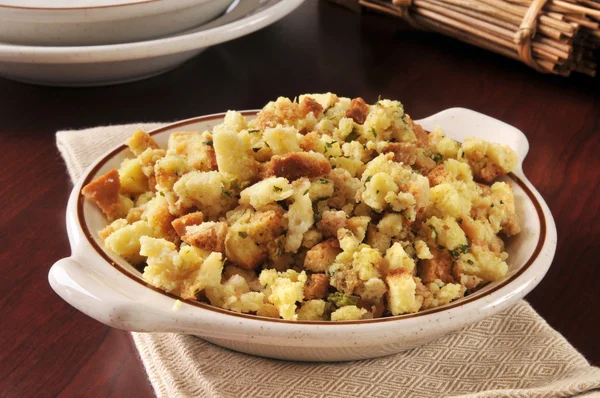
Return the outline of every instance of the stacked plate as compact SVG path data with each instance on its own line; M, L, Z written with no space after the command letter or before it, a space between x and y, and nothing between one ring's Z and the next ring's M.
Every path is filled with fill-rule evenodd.
M66 86L89 86L115 84L147 78L169 70L192 58L208 47L252 33L284 17L305 0L41 0L0 0L0 75L11 79L39 84Z

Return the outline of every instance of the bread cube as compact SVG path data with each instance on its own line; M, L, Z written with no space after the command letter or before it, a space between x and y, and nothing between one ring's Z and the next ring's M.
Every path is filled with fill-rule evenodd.
M414 313L418 311L422 304L423 298L416 295L416 288L417 286L413 276L407 273L398 273L386 276L386 283L388 287L387 298L387 306L389 311L394 315L399 315L407 313Z

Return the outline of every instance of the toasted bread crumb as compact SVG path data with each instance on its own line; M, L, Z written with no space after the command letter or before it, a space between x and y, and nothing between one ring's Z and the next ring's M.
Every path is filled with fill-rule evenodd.
M117 169L112 169L88 184L82 190L82 194L87 198L93 200L104 213L110 221L118 218L122 218L126 216L130 208L133 206L133 202L119 193L120 189L120 181Z
M304 267L308 270L315 272L323 272L327 271L334 261L336 257L341 251L339 243L337 239L330 239L314 246L307 252L304 263Z
M361 97L356 97L351 102L350 107L347 111L345 116L352 119L355 123L360 124L364 124L370 108Z
M305 287L304 292L305 298L309 300L316 299L326 299L328 294L329 286L329 276L325 274L317 273L309 276L308 284Z
M297 152L273 157L268 163L263 173L263 177L267 178L272 176L283 177L290 181L296 180L302 177L314 178L326 175L331 171L331 165L322 154L314 152Z
M176 219L172 221L172 225L175 230L180 237L186 233L186 226L199 225L204 221L204 217L202 212L198 211L197 212L189 213Z

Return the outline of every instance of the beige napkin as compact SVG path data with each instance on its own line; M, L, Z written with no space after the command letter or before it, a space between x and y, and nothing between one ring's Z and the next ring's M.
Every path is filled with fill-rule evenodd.
M549 326L524 300L503 313L486 319L459 332L442 338L425 346L387 357L369 360L341 363L298 363L259 358L221 348L193 336L170 334L133 333L134 341L153 387L158 397L392 397L444 397L453 396L476 397L537 397L600 396L600 369L593 367L558 333ZM150 130L159 124L132 125L103 127L77 131L62 131L57 133L57 145L66 163L71 179L76 180L93 160L109 149L122 143L136 129Z

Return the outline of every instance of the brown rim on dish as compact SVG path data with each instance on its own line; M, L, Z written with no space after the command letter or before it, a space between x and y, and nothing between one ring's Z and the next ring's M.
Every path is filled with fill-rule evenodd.
M533 253L523 266L515 273L508 278L483 293L468 296L446 305L415 313L381 318L350 321L296 321L262 317L255 315L239 313L214 306L194 300L183 299L153 286L144 281L140 276L132 273L119 264L114 262L98 244L92 235L85 221L83 210L84 197L79 191L77 203L77 218L86 238L95 251L106 261L120 272L138 283L163 295L206 310L247 319L295 324L332 325L345 325L395 321L404 319L417 317L451 309L486 296L505 286L517 278L527 270L539 256L546 238L546 224L542 209L540 204L526 184L512 173L508 173L508 177L523 189L534 206L540 223L540 235ZM225 113L198 117L177 122L154 130L148 134L153 135L182 126L194 123L222 119ZM128 148L124 143L112 151L99 161L86 176L82 186L87 185L102 166L118 153ZM243 111L242 115L247 116L256 115L258 111Z
M78 10L101 9L108 8L112 8L128 6L159 2L160 0L146 0L142 1L128 3L108 5L88 7L38 7L16 6L12 6L8 5L0 4L0 8L7 8L27 10L46 10L50 11L57 10L55 11Z

